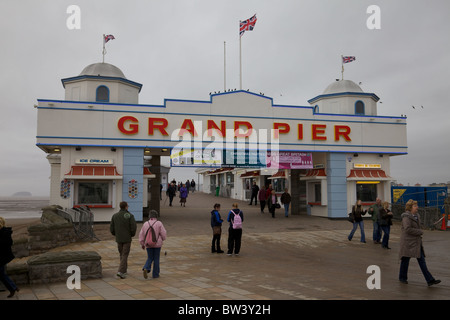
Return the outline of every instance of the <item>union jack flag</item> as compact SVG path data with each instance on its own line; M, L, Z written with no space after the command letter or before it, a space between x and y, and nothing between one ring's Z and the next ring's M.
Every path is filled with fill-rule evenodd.
M243 35L245 31L251 31L254 29L257 19L255 13L255 15L248 19L240 22L240 36L242 36Z
M355 56L343 56L342 59L342 63L348 63L356 60Z
M104 40L106 44L109 40L113 40L116 38L112 35L105 35Z

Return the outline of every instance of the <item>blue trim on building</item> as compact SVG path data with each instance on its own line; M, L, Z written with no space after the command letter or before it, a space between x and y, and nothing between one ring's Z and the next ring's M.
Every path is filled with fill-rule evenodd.
M380 99L377 95L373 93L355 92L340 92L342 93L325 94L319 95L309 100L308 99L308 103L312 104L318 100L322 99L323 98L330 98L348 95L357 96L362 96L369 97L376 101L376 103Z
M65 89L65 83L71 81L75 81L87 79L98 80L119 81L138 87L140 92L143 85L139 83L123 78L119 77L96 76L88 75L87 75L81 75L83 76L78 76L61 79L62 84Z

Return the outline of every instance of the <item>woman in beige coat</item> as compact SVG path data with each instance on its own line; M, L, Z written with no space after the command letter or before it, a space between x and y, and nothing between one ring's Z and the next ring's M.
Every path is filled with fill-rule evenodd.
M418 263L428 285L429 286L440 283L441 281L435 279L428 270L426 265L425 256L422 243L422 238L423 232L420 226L420 218L418 214L418 207L417 202L410 199L406 204L405 211L402 215L400 245L399 257L401 260L399 276L400 282L407 284L407 276L410 258L417 258Z

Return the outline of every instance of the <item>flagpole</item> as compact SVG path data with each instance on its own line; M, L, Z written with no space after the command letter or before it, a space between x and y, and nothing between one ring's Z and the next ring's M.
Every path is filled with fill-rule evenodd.
M241 34L239 34L240 39L239 43L240 57L239 55L240 59L240 90L242 90L242 56L241 39ZM241 24L241 21L240 22Z
M103 34L103 46L102 57L103 55L102 61L104 64L105 49L105 34Z
M226 91L226 43L224 40L224 91Z
M343 77L344 72L343 59L343 55L341 55L341 59L342 71L341 69L342 76L342 80L344 80L344 75Z

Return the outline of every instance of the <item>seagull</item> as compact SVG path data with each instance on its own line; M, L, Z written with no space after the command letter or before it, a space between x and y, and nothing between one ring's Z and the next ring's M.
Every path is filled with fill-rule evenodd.
M413 109L415 109L415 106L412 106Z
M423 110L423 105L421 107Z

